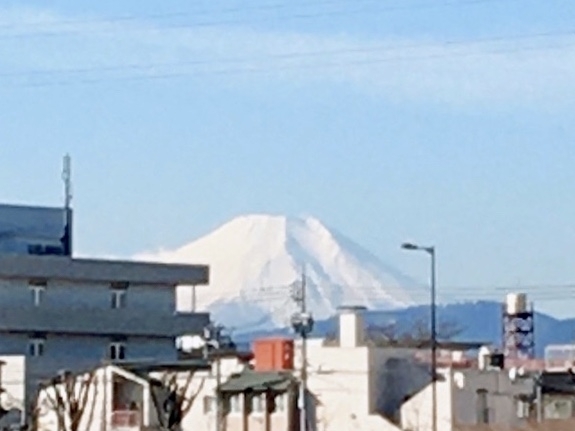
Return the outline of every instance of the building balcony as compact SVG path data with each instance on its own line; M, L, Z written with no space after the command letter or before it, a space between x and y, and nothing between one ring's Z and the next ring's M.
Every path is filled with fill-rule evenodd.
M111 417L111 429L115 431L137 431L141 429L141 416L140 412L136 411L126 410L118 410L112 412Z
M175 337L185 334L200 333L209 322L209 313L152 313L129 309L100 309L84 308L64 310L35 307L31 307L5 308L0 309L0 332L20 333L18 332L32 333L30 332L103 336Z

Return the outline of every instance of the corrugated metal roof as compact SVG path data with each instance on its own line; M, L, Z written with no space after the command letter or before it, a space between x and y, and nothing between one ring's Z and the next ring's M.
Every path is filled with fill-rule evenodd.
M0 255L0 278L40 278L62 280L101 282L121 281L140 284L172 285L205 285L209 283L209 266L203 265L165 264L144 262L95 259L81 259L57 256Z
M219 387L220 392L244 392L248 390L255 392L263 392L267 390L283 392L289 389L296 381L293 375L288 372L259 372L247 369L240 373L233 376Z

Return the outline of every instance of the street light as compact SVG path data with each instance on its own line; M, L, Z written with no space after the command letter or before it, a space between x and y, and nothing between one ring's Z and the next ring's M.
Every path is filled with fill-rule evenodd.
M437 400L436 379L437 357L437 344L436 321L436 271L435 248L434 246L421 246L411 243L403 243L401 246L402 249L412 251L423 251L429 254L431 262L430 274L431 294L430 304L431 310L431 358L432 380L432 431L437 431Z

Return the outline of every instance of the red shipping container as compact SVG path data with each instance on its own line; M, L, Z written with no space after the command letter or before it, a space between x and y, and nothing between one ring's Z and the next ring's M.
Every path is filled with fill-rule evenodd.
M256 371L270 371L293 370L294 366L294 343L292 339L286 338L267 338L265 339L259 339L254 341L253 346L255 365L254 367Z

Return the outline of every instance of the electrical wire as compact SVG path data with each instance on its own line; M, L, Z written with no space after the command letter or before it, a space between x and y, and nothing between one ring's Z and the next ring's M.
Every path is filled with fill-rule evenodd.
M301 52L293 52L277 54L269 54L257 57L247 58L237 57L217 59L202 59L190 61L140 64L139 63L115 66L77 68L73 69L64 69L8 72L0 73L0 77L18 77L66 74L99 73L146 70L165 67L173 68L191 66L221 64L232 64L270 60L288 60L347 54L378 54L409 49L457 47L467 47L479 44L497 43L530 39L537 39L555 37L575 36L575 30L557 32L544 32L529 34L518 34L507 36L486 37L473 40L449 40L437 43L411 43L392 46L388 44L381 44L364 48L350 48L326 50L318 50ZM532 49L534 48L545 49L551 48L549 46L533 47L513 47L512 50ZM572 46L572 42L566 46ZM406 57L399 57L400 60Z
M283 21L355 15L368 13L373 14L400 11L410 11L441 7L466 6L494 3L500 3L504 0L464 0L456 1L452 0L440 2L422 2L418 4L374 8L348 9L344 10L289 14L277 17ZM251 12L279 10L295 6L286 3L272 5L248 6L230 8L212 12L176 12L144 16L143 19L156 19L181 18L201 15L233 13L238 12ZM131 21L142 20L142 16L134 15L127 16L78 20L63 20L46 23L39 22L26 24L35 27L41 26L45 27L63 25L112 24ZM14 39L57 36L68 34L92 32L100 33L108 33L111 29L96 29L76 28L62 31L52 31L9 34L0 34L0 39ZM218 26L225 25L246 23L246 19L232 19L226 20L199 21L191 24L163 27L172 30L185 28ZM312 5L318 6L340 3L336 1L326 1L322 2L305 4L306 8ZM0 28L18 28L19 24L8 24ZM249 22L252 23L257 20L250 16ZM270 17L263 17L261 21L268 21ZM355 0L354 5L365 3ZM132 32L140 29L132 28ZM380 4L370 1L367 3ZM505 0L515 2L516 0Z
M208 75L212 77L227 75L248 75L274 73L286 71L311 70L346 68L350 66L367 66L395 62L439 59L461 57L478 57L540 50L561 49L575 46L575 42L553 46L517 47L492 51L432 54L415 56L398 56L389 58L352 61L342 61L319 64L308 64L291 66L262 68L252 67L206 70L194 70L131 76L101 77L77 79L64 79L57 81L23 82L3 82L4 86L11 88L36 88L60 86L96 84L110 82L130 82L161 80ZM21 73L17 75L25 79L27 73ZM208 64L212 62L207 60L198 63ZM41 77L43 72L37 72L36 75ZM91 69L86 69L82 72L86 73ZM97 67L91 70L97 72Z

